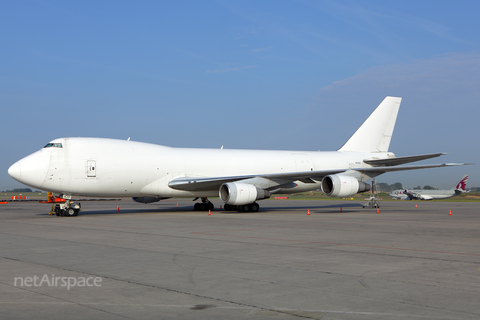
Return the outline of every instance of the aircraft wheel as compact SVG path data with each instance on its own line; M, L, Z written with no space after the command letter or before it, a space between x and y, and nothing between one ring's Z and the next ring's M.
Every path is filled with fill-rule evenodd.
M241 212L249 212L250 210L250 205L246 204L248 205L242 205L238 206L238 211Z
M250 211L253 212L258 212L260 208L260 206L256 203L254 203L249 206L250 207Z
M225 211L234 211L238 210L238 207L235 205L225 204L224 207Z

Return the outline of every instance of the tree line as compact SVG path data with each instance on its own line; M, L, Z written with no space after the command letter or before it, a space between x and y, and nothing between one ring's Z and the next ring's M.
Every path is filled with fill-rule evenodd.
M32 189L28 188L15 188L17 189L10 190L0 191L3 192L7 192L20 193L25 192L23 193L31 192L35 192Z

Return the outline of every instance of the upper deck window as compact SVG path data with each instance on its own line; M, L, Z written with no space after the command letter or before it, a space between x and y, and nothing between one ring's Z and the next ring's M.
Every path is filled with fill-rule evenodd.
M58 148L62 148L62 143L48 143L48 144L44 146L44 148L48 148L53 147Z

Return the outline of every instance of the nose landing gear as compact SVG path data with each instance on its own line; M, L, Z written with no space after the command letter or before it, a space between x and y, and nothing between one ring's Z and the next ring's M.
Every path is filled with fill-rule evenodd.
M67 216L71 217L74 216L78 216L79 211L81 210L81 206L80 203L76 203L68 201L67 201L63 204L56 204L52 205L52 212L56 214L58 216Z
M51 213L52 213L58 216L67 216L69 217L78 216L78 214L81 209L81 205L80 203L76 203L73 201L71 201L71 196L69 195L62 195L62 196L65 200L65 202L61 203L57 203L52 205Z

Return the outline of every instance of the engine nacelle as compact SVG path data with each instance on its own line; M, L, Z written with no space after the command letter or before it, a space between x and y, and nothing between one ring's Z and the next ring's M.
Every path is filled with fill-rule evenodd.
M227 204L234 205L241 205L250 204L258 200L269 198L271 194L269 191L256 187L254 185L243 183L234 182L230 183L225 183L220 187L219 192L220 199Z
M133 201L146 204L147 203L151 203L160 201L163 198L159 197L132 197L132 199Z
M370 190L370 185L358 180L354 177L338 174L336 175L331 175L325 176L322 180L321 184L322 190L327 196L336 197L347 197L352 196L358 193Z

